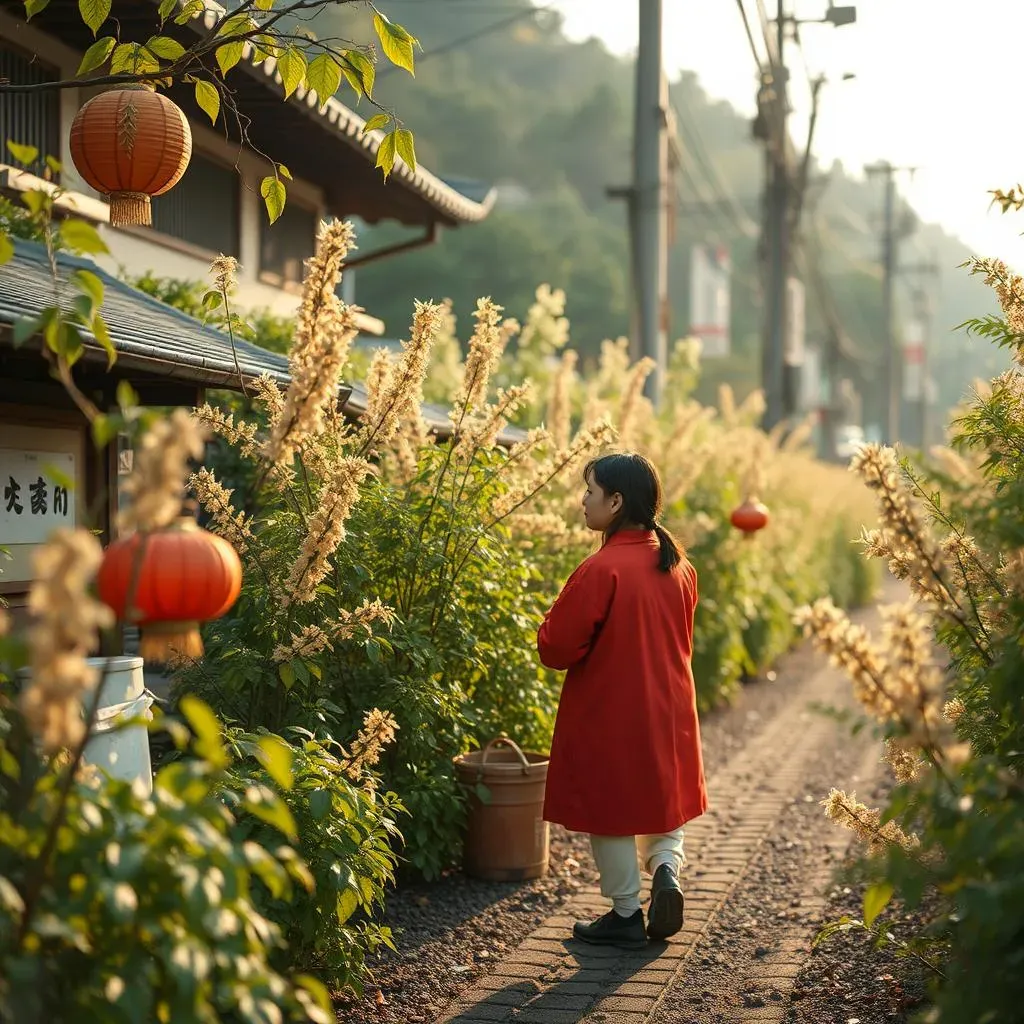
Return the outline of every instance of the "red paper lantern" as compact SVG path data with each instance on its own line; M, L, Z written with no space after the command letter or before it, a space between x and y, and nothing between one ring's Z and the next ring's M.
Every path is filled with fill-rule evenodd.
M768 524L769 516L767 507L755 498L749 498L732 512L729 520L733 526L745 533L748 537L752 537L754 533L764 528Z
M142 631L140 654L145 659L162 663L177 656L200 657L204 651L198 624L221 617L231 608L241 591L242 567L236 551L227 541L198 527L194 520L187 516L171 527L118 540L107 547L97 578L99 597L115 612L119 620L137 624Z
M71 125L70 150L75 166L88 184L109 199L111 226L152 225L151 197L166 192L178 182L188 166L192 149L191 129L181 109L165 96L142 86L130 86L97 94L79 110Z

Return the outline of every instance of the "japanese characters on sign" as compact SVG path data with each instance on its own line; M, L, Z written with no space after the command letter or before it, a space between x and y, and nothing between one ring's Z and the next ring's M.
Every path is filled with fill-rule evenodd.
M76 477L76 461L73 454L0 448L0 546L43 543L52 531L59 526L73 526L76 521L74 484Z

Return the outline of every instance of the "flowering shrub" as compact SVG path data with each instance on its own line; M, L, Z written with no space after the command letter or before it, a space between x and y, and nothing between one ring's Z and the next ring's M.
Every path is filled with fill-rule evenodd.
M195 418L228 444L248 467L240 476L247 492L239 501L208 466L190 481L211 525L241 552L246 568L242 595L231 616L208 627L206 659L182 667L175 692L200 694L233 723L280 732L299 726L320 739L353 734L369 707L392 714L401 739L381 759L381 773L411 813L404 853L420 872L432 876L451 863L461 838L462 802L451 769L451 758L500 731L515 731L523 740L547 743L555 689L533 658L534 634L542 607L535 569L512 542L510 523L551 482L575 472L612 437L609 426L598 423L557 444L547 431L534 430L508 452L496 440L529 391L525 382L491 393L490 381L512 329L492 302L481 300L458 392L453 396L450 440L432 445L420 411L434 339L445 329L446 307L417 304L409 338L397 360L382 351L374 356L367 378L368 406L360 425L348 424L337 407L338 382L355 334L352 312L334 294L352 233L344 224L323 227L316 255L309 266L290 359L292 380L283 396L267 378L253 389L263 419L241 419L208 405ZM231 272L228 260L216 272Z
M1010 350L1017 364L988 385L981 385L951 425L950 446L914 463L885 448L870 446L855 460L855 468L877 500L880 527L865 533L866 554L886 560L892 573L910 586L912 601L886 610L881 642L875 641L827 602L817 603L800 616L813 639L850 673L857 696L886 739L885 755L898 784L886 809L868 809L852 795L833 790L826 805L829 816L858 832L875 856L866 864L874 883L866 894L863 919L853 924L905 945L933 972L934 1005L924 1019L952 1024L1018 1019L1024 987L1019 969L1024 890L1020 867L1024 853L1024 789L1021 780L1024 721L1020 715L1024 660L1020 639L1024 610L1024 377L1024 281L997 261L973 260L970 267L994 287L1004 315L966 324L971 332L992 338ZM883 911L894 892L913 907L928 893L939 908L924 935L905 937Z
M6 1020L41 1020L79 1023L168 1019L189 1024L219 1020L333 1021L326 989L317 979L280 970L274 960L283 959L281 930L254 904L251 893L263 884L286 899L311 884L307 870L279 832L267 846L235 838L235 818L220 799L230 768L213 715L196 701L182 705L197 736L195 754L158 771L151 799L137 793L127 783L100 778L80 762L95 706L83 720L71 714L72 703L98 681L84 679L74 643L66 642L53 653L53 662L65 665L63 693L57 693L56 675L34 676L18 711L10 675L0 676L0 1016ZM39 560L42 581L52 589L85 580L99 552L94 540L84 533L56 539ZM278 794L247 788L238 808L271 817L284 810ZM9 637L0 641L0 662L16 666L25 655ZM51 747L70 740L71 750L41 761L35 736ZM75 624L102 617L85 591L78 591L75 602L88 610ZM44 695L55 714L39 718ZM187 744L188 729L174 731L178 743Z
M257 734L229 731L225 741L234 758L225 786L226 801L238 818L233 837L273 850L279 844L282 826L295 848L294 868L300 871L307 885L288 888L272 875L262 878L251 894L257 907L281 929L285 945L271 955L282 971L312 971L334 991L360 990L368 956L383 946L393 948L390 930L373 922L372 915L383 905L386 886L392 882L396 857L391 841L402 841L396 822L403 809L392 793L378 793L378 778L371 772L383 749L393 740L395 725L392 717L375 709L368 714L363 728L347 751L337 743L321 744L306 730L292 730L292 745L264 731ZM270 805L259 817L249 809L253 785L263 792L280 792L283 803Z

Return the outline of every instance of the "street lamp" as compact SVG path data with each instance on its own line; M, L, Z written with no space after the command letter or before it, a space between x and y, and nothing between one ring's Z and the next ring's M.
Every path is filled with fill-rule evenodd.
M849 5L837 6L830 2L828 10L823 21L837 27L848 25L856 22L857 10L855 6Z

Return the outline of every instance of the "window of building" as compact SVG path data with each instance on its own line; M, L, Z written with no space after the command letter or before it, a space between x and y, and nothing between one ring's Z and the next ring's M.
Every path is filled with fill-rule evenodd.
M57 90L17 93L0 93L0 162L11 163L13 159L6 145L7 140L38 149L39 164L28 169L41 175L44 160L48 155L59 161L61 154L60 96ZM0 80L6 80L15 85L35 85L59 80L59 73L32 56L5 46L0 46Z
M218 163L194 151L188 168L176 186L166 193L152 199L152 227L157 232L186 242L210 252L238 256L240 245L240 179L236 169Z
M296 203L290 197L281 216L272 226L264 216L261 220L261 272L277 284L302 284L304 261L313 255L319 218L317 213Z

